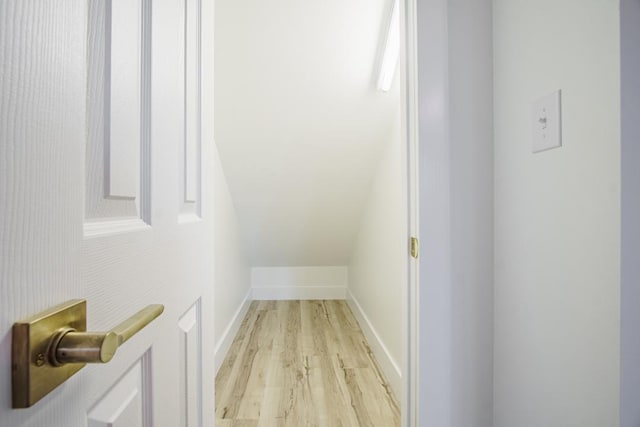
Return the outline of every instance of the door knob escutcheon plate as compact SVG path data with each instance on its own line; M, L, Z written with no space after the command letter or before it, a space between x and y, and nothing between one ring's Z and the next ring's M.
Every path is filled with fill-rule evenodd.
M79 332L86 332L86 300L71 300L53 307L14 324L12 335L12 392L13 408L26 408L33 405L85 366L85 364L69 364L57 367L49 357L52 337L64 329L72 329Z

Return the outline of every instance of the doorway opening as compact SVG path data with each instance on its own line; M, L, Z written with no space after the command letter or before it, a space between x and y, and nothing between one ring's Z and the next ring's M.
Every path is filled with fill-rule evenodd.
M407 399L403 378L407 370L409 250L410 222L405 101L405 67L396 60L390 86L379 84L394 9L398 22L403 22L404 8L390 0L339 2L266 4L254 0L240 4L229 0L216 0L215 136L218 153L216 164L216 368L221 369L226 355L233 354L234 337L242 337L266 322L279 331L267 345L278 345L278 340L286 338L289 323L279 324L277 315L288 316L291 300L299 322L319 311L331 326L332 311L358 324L365 339L359 341L365 355L374 356L382 379L378 380L401 402ZM314 353L297 355L303 375L313 367ZM324 339L339 341L340 328L335 336L325 330ZM265 405L263 413L268 412L269 396L265 393L260 402ZM391 33L400 47L402 29ZM340 368L342 362L334 355L327 359Z

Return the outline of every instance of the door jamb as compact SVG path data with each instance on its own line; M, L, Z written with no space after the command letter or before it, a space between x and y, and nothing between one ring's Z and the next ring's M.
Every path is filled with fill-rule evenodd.
M417 7L416 0L405 0L400 2L401 26L401 54L400 58L401 98L401 115L403 123L403 139L406 143L407 190L407 218L408 232L407 241L412 236L419 237L419 199L418 138L419 122L418 118L417 61ZM419 341L419 285L419 277L418 260L407 255L407 285L403 291L403 333L402 378L401 407L402 425L408 427L419 425L418 415Z

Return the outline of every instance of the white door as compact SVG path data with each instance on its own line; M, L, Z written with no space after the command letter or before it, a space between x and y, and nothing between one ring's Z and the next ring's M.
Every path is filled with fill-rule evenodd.
M213 264L211 190L212 124L205 118L212 116L212 83L213 1L199 0L0 0L0 427L198 426L213 425L212 298ZM87 365L31 407L12 410L12 325L17 321L74 298L87 300L87 330L106 332L148 304L164 304L164 313L119 348L110 363ZM48 357L28 362L39 368L50 364Z

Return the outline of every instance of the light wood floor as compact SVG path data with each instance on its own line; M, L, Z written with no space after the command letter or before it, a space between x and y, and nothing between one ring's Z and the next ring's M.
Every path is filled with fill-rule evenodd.
M344 301L254 301L227 356L216 377L216 427L239 426L369 426L392 427L401 425L399 406L379 368L357 322Z

